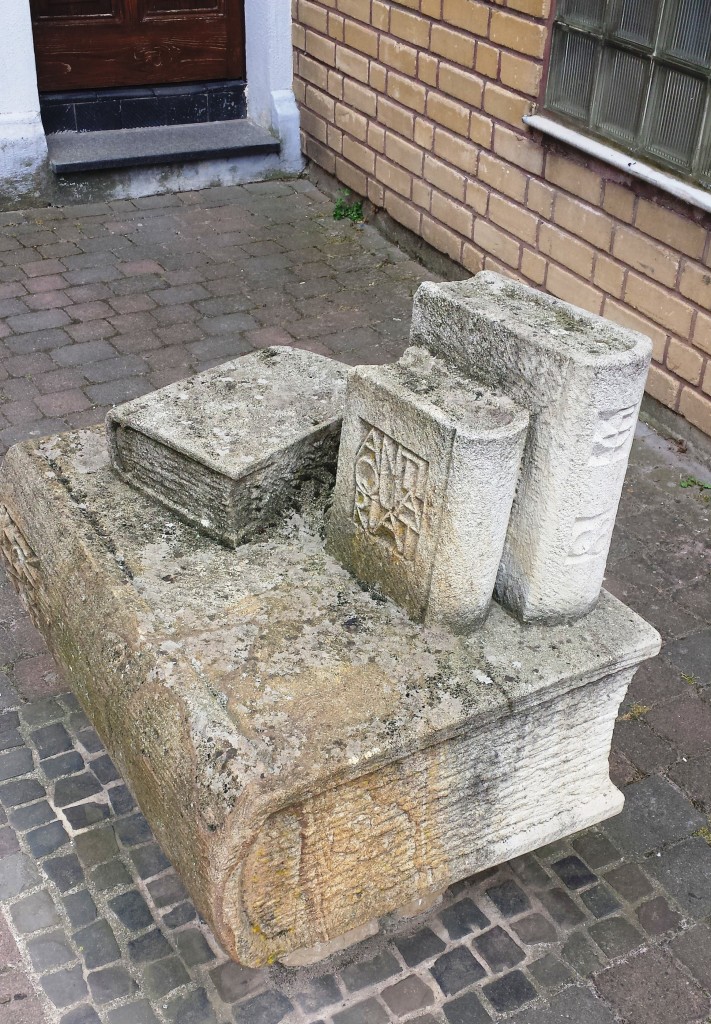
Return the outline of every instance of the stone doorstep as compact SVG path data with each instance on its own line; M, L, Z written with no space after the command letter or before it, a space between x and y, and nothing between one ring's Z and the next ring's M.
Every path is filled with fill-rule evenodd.
M622 799L609 781L607 759L617 708L637 663L658 651L659 637L640 618L605 593L585 622L557 627L522 626L495 606L474 644L414 624L398 608L367 593L325 553L317 533L291 531L230 551L180 524L166 540L164 513L112 475L100 430L17 445L3 464L0 493L14 527L4 547L37 620L182 879L229 954L250 967L336 937L432 890L585 827L619 810ZM332 881L326 902L317 880L325 869ZM319 927L305 908L313 901L321 907ZM424 845L423 858L397 854ZM231 667L239 649L242 673ZM371 822L366 831L356 826L365 815ZM299 821L312 823L304 836Z

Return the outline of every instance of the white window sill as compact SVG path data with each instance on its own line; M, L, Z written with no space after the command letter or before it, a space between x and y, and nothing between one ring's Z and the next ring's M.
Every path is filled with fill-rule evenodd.
M690 204L707 212L711 212L711 193L701 188L682 181L613 147L559 123L541 114L532 114L524 117L523 121L528 127L564 142L596 158L659 188Z

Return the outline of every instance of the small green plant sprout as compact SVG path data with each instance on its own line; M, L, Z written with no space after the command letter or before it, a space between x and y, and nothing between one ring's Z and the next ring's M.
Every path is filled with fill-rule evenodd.
M652 709L649 707L635 702L625 714L620 716L618 720L621 721L636 721L640 719Z
M711 846L711 828L704 826L692 833L693 836L703 838L707 844Z
M692 673L681 673L681 678L686 684L691 686L695 686L697 682L696 676Z
M362 200L356 199L346 190L342 190L339 194L334 206L333 213L334 220L349 220L354 224L363 220L363 204Z
M696 487L702 491L711 491L711 484L703 482L690 475L681 478L680 483L680 487L685 488L692 488Z

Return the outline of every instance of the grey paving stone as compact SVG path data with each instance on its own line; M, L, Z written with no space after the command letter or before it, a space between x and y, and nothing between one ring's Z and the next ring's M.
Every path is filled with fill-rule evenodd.
M31 728L42 726L62 718L65 712L64 709L55 698L46 698L23 706L21 710L23 721Z
M101 1024L100 1019L94 1008L86 1004L71 1010L61 1018L60 1024Z
M567 887L572 890L578 890L595 882L597 877L578 857L568 856L552 863L551 867Z
M27 947L34 969L39 973L44 973L50 969L62 966L75 960L76 955L61 929L27 941Z
M217 1018L204 988L200 988L192 992L175 997L167 1003L164 1010L167 1021L171 1024L218 1024Z
M621 854L608 838L595 830L590 830L573 841L572 846L586 865L594 871L620 859Z
M659 857L651 857L644 864L649 873L659 881L685 912L696 919L704 918L711 913L711 848L702 837L692 837L677 845L664 850Z
M163 915L162 920L166 927L173 929L181 927L196 917L196 911L192 904L186 902L180 904L170 911Z
M711 993L711 927L707 924L698 924L676 937L670 944L670 950L679 961L686 966L697 981L704 987L707 992Z
M10 907L10 912L14 925L20 933L27 934L60 924L60 919L50 893L45 890L41 890L23 898Z
M42 769L49 780L55 780L65 776L78 773L84 770L84 761L81 755L76 751L70 751L55 757L49 758L42 762Z
M633 903L650 894L653 888L648 878L636 864L628 863L606 873L605 880L627 901Z
M555 929L549 920L541 914L533 913L512 923L511 927L522 942L528 945L555 942L558 936Z
M670 931L677 929L681 922L682 918L676 911L672 910L664 897L659 896L640 905L637 909L636 913L639 923L647 934L654 937L663 935Z
M151 897L156 906L160 908L170 906L176 903L187 899L187 893L178 876L174 873L169 873L158 879L148 882L147 887Z
M61 1009L78 1002L87 996L87 987L83 977L82 968L78 965L71 968L64 969L42 977L41 984L48 997L55 1006Z
M581 898L582 901L595 918L601 918L607 916L620 910L620 904L608 887L604 885L597 885L592 888L582 893Z
M110 812L107 804L90 801L70 807L65 808L64 813L69 823L75 831L79 831L89 827L109 817Z
M612 959L626 954L643 943L645 938L623 917L612 917L592 925L589 929L589 933L595 942L606 955Z
M93 774L89 772L84 773L61 779L56 782L54 789L54 802L59 808L80 802L101 792L101 785Z
M63 901L66 913L73 927L78 928L95 920L97 916L97 910L91 895L85 888L75 893L72 893L64 897Z
M341 978L348 992L354 992L366 987L382 982L402 971L399 963L391 953L385 951L372 958L352 964L341 971Z
M108 905L125 927L132 931L144 930L154 922L149 908L143 896L138 891L133 890L117 896L109 900Z
M618 847L633 855L641 855L686 837L705 824L705 819L675 787L659 776L653 776L627 787L625 791L625 807L622 813L606 821L602 826L609 837Z
M12 808L33 802L45 796L45 791L42 785L35 779L28 778L11 781L0 786L0 802L6 808Z
M109 1024L159 1024L158 1020L147 1000L139 1000L121 1006L109 1012L107 1018Z
M116 780L120 777L118 772L110 757L107 754L100 757L93 759L90 764L91 769L103 785Z
M20 845L16 833L9 825L5 827L0 827L0 860L9 855L20 851Z
M476 950L484 959L495 974L506 969L513 968L525 958L525 954L505 930L498 926L474 939L474 946Z
M54 811L45 799L36 803L24 806L13 811L10 815L10 820L13 826L21 832L52 820L55 816Z
M709 1013L709 999L696 984L692 983L668 954L654 947L623 963L613 966L596 977L596 986L608 1003L630 1024L668 1024L673 1021L681 1024L704 1019Z
M296 1004L304 1013L310 1014L315 1013L341 1000L341 993L334 975L325 975L320 977L306 981L302 989L293 997Z
M77 855L85 867L92 867L110 860L118 855L119 851L112 825L107 825L99 828L95 828L76 837L75 844Z
M0 781L4 781L24 775L32 771L34 766L31 751L24 747L17 747L4 754L0 755Z
M519 1009L528 1002L536 998L537 992L521 970L515 970L483 986L483 991L488 1000L497 1012L504 1013Z
M143 972L143 988L147 996L151 999L160 999L176 988L187 983L190 979L183 965L175 955L167 958L148 964Z
M408 967L413 967L424 961L437 955L445 949L445 944L430 928L423 928L409 936L395 937L393 941Z
M40 759L49 758L72 749L72 740L63 724L58 722L43 727L32 732L29 736L37 749Z
M120 958L121 953L112 930L108 922L104 920L97 920L76 932L73 937L86 966L90 970L108 965Z
M548 1007L530 1009L517 1014L509 1019L513 1024L614 1024L615 1018L606 1005L585 987L570 987L552 997Z
M189 967L194 967L208 962L215 959L215 955L201 931L192 928L177 933L176 940L179 952L185 964Z
M470 992L443 1004L442 1010L448 1024L488 1024L492 1018L484 1008L478 996L474 992Z
M118 887L129 886L133 881L131 875L120 859L116 858L93 869L90 874L90 882L99 892L105 892Z
M455 903L441 912L439 916L451 939L457 939L462 938L475 930L480 931L488 927L490 923L489 919L485 916L472 900L467 897Z
M36 867L33 861L23 853L19 852L3 858L0 873L0 900L8 899L18 895L24 891L37 885L40 880Z
M567 893L559 889L552 889L538 894L539 899L556 924L563 928L571 928L585 920L585 915L576 905Z
M549 953L528 965L528 971L539 985L546 989L553 990L569 984L574 980L574 976L570 969L553 954Z
M128 954L133 961L142 963L151 962L165 957L174 953L173 948L162 933L157 928L152 930L130 941L128 945Z
M54 853L69 842L69 837L60 821L54 821L27 833L26 838L32 854L36 859Z
M683 639L675 640L665 645L664 652L665 658L672 662L683 673L694 677L698 684L702 686L711 686L711 671L709 667L711 663L711 627L693 633Z
M138 989L136 983L127 971L122 966L112 966L91 972L88 976L88 983L93 1001L99 1006L130 995Z
M587 936L585 932L581 930L573 933L561 947L561 956L583 977L587 977L599 969L606 960L600 951Z
M136 870L142 879L148 879L170 867L170 863L156 843L152 843L145 846L132 850L130 855Z
M442 991L445 995L455 995L463 989L486 977L486 972L480 963L465 946L457 946L438 957L430 968L431 973Z
M382 1005L373 998L369 998L338 1012L333 1015L333 1024L388 1024L388 1015ZM258 1024L277 1024L283 1017L276 1016L256 1017L253 1022L250 1017L242 1016L235 1010L235 1020L240 1024Z
M415 975L411 975L399 982L382 990L380 994L381 997L393 1014L400 1017L410 1014L433 1004L435 1000L434 992L422 979Z
M229 961L218 966L210 972L210 977L221 1000L226 1003L233 1003L255 993L264 986L265 975L263 971L252 969Z

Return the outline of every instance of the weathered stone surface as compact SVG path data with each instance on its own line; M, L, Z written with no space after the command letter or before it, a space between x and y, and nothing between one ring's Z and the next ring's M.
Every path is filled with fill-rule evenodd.
M494 395L454 372L424 349L409 348L397 365L355 368L349 376L336 486L328 527L327 547L357 578L394 600L416 620L464 634L479 625L487 615L504 544L507 524L517 481L529 415L506 398Z
M107 416L107 432L113 466L124 480L165 505L184 520L232 547L259 534L313 491L332 485L335 471L346 374L345 365L319 355L285 346L247 355L112 409Z
M657 652L659 636L633 613L605 593L585 622L554 627L522 626L495 605L479 634L463 639L413 623L394 603L375 598L324 552L317 524L292 517L262 540L231 551L181 523L166 533L164 512L112 474L101 432L88 431L16 446L1 468L0 498L35 572L20 575L23 594L82 703L201 912L234 958L251 966L333 938L420 896L572 832L619 810L623 799L609 781L607 761L616 710L637 663Z
M469 280L442 284L424 283L416 293L410 343L427 348L485 386L505 393L530 412L532 421L497 584L497 597L525 621L557 621L586 614L597 602L651 352L650 339L489 271Z

